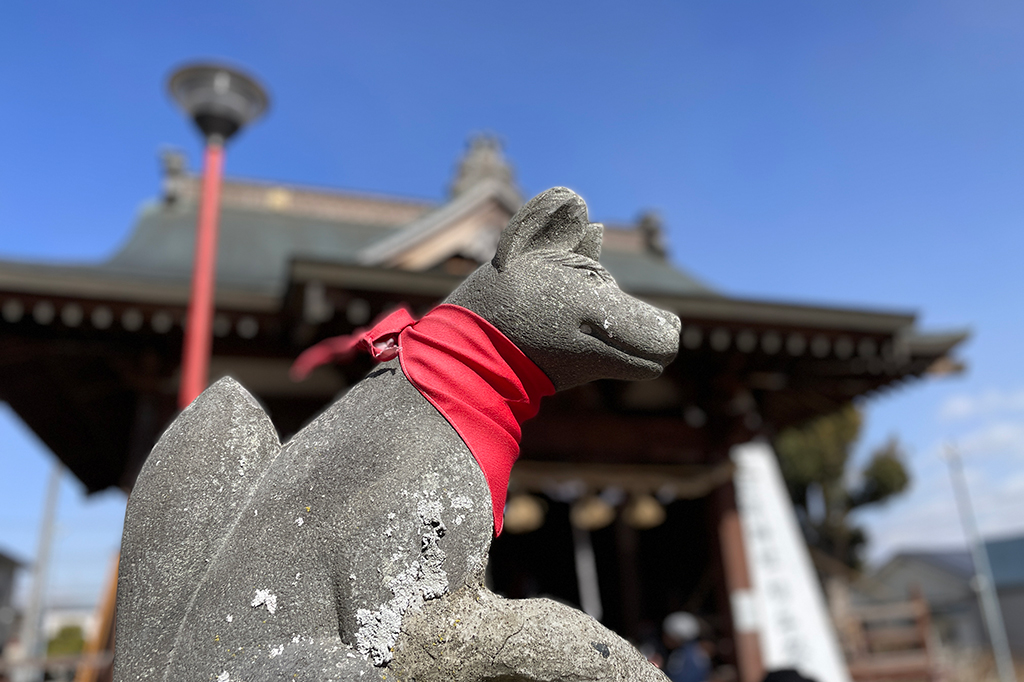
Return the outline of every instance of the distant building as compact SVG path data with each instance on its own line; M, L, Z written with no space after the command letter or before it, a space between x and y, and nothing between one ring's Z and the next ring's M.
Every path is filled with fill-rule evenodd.
M21 563L0 551L0 652L2 652L6 643L13 633L16 619L16 612L12 604L12 600L16 570L21 567Z
M915 590L919 590L930 607L933 625L943 644L971 648L988 646L988 640L973 581L974 567L969 551L900 552L855 587L863 598L874 600L904 600ZM1024 657L1024 536L985 542L1010 646L1015 655Z

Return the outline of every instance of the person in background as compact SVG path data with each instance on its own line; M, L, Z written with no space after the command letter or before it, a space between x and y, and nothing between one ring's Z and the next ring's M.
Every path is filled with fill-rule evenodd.
M701 628L698 619L690 613L680 611L669 614L663 622L662 630L664 644L670 652L664 666L664 671L673 682L707 682L711 672L711 662L699 639Z

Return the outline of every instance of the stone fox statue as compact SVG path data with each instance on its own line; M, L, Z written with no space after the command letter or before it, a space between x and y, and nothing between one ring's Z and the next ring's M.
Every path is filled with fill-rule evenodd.
M499 450L513 438L512 461L518 453L518 420L531 416L541 395L601 378L642 379L655 378L677 353L679 318L625 295L598 262L603 227L588 222L585 202L572 191L557 187L534 198L513 217L500 240L494 260L475 271L445 302L457 319L447 330L467 334L474 349L511 368L530 366L536 374L527 382L460 358L458 382L432 386L414 377L404 347L445 345L415 325L366 343L384 362L283 446L266 414L240 384L225 378L207 390L172 423L148 458L132 494L126 516L117 600L115 681L410 680L520 681L667 680L630 645L582 612L546 599L505 600L482 585L491 538L499 524L511 460L489 461L472 446L474 430L447 413L451 404L438 402L438 390L472 409L477 385L492 386L499 406L516 419L494 418Z

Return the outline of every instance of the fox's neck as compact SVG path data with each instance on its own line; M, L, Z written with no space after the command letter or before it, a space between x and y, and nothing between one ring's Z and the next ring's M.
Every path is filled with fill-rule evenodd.
M554 386L544 373L498 329L474 312L456 305L443 304L415 323L402 330L398 337L398 356L405 376L451 425L466 444L483 471L491 491L495 534L500 533L509 477L514 463L518 457L522 423L536 415L542 397L554 393Z

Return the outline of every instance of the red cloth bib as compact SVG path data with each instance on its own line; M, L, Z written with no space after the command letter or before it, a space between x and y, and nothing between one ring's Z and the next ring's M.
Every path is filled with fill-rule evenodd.
M443 303L416 321L407 309L402 308L379 320L369 329L358 329L351 335L326 339L303 352L292 366L292 378L302 379L316 366L333 361L347 361L360 351L366 351L376 360L382 362L398 356L405 376L454 428L470 450L484 473L491 491L495 534L500 535L510 472L519 454L522 424L537 414L541 398L556 392L550 378L495 327L474 312L458 306Z

